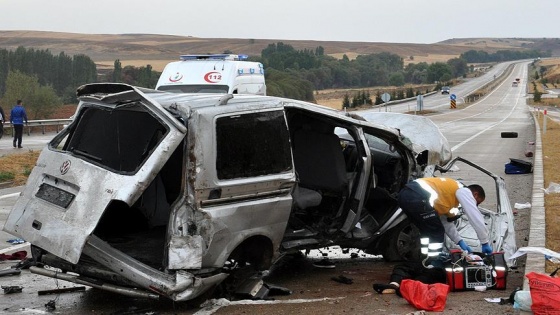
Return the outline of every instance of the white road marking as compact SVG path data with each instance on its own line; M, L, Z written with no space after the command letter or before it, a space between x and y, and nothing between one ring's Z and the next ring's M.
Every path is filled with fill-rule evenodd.
M0 199L5 199L13 197L16 197L20 195L20 193L18 192L16 193L14 193L3 195L0 196Z

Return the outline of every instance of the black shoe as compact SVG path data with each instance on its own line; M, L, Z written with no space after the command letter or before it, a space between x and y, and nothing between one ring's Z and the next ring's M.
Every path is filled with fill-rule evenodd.
M13 143L13 147L15 148L16 147L16 143L14 141Z
M18 146L18 148L24 148L22 146Z

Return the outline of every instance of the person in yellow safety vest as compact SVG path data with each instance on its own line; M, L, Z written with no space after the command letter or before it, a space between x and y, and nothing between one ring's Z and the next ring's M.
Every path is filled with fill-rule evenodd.
M482 252L490 255L493 251L489 243L488 233L481 213L478 209L478 205L484 201L485 197L484 189L480 185L474 184L466 187L459 182L450 178L434 177L432 178L420 178L410 182L399 192L398 199L399 205L411 222L417 226L422 237L428 237L430 243L443 243L445 234L464 251L472 253L471 249L460 236L453 221L457 218L459 204L461 205L470 223L476 232L482 247Z
M440 255L443 245L445 234L464 251L472 252L470 247L462 239L453 222L458 216L458 205L462 206L482 245L482 251L486 254L492 254L492 249L489 243L488 233L482 215L478 209L478 205L484 201L485 197L484 189L479 185L474 184L466 187L456 180L449 178L421 178L410 182L399 192L398 201L399 205L410 221L416 225L420 231L423 254L427 255L423 262L411 261L394 267L389 284L379 283L373 284L373 290L381 294L395 293L399 294L400 283L404 279L414 279L427 284L447 282ZM435 259L427 266L423 263L431 258Z

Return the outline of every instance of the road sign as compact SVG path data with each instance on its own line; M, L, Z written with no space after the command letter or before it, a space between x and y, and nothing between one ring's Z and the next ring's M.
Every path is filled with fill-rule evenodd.
M391 97L392 96L388 93L383 93L381 96L382 101L386 103L386 102L390 101Z
M456 107L456 102L453 98L450 102L450 109L455 109Z
M451 100L456 100L456 95L455 94L451 94L450 97Z

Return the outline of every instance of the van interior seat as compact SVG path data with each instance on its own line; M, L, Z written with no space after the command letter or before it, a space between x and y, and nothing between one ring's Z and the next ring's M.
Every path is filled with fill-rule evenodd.
M294 154L294 161L299 183L299 190L294 196L297 205L299 197L301 200L308 198L311 193L317 197L317 191L320 195L329 194L341 196L346 196L348 188L348 180L346 172L346 164L339 138L334 133L331 128L330 132L322 132L314 128L305 127L295 131L293 136Z

